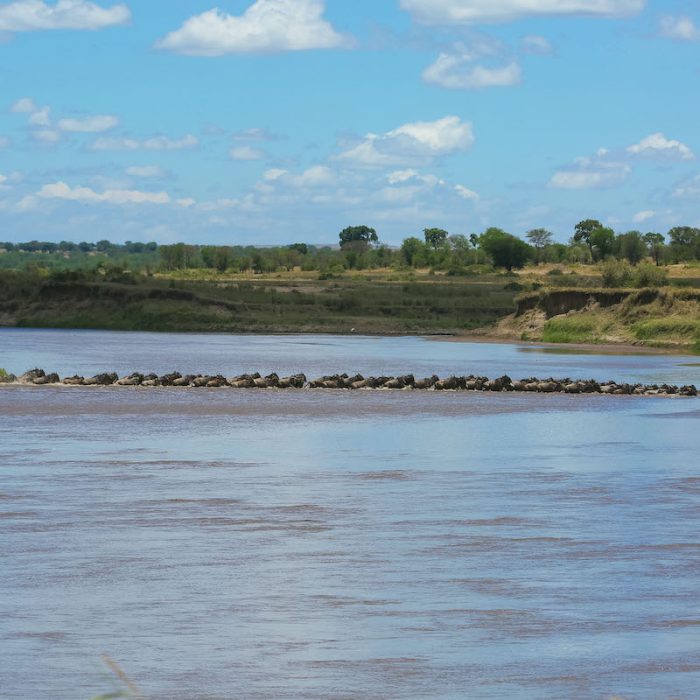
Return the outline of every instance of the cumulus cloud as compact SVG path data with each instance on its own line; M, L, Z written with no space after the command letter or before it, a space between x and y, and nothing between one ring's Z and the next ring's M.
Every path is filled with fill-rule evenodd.
M682 182L676 186L673 192L673 197L676 198L700 199L700 175L695 175L695 176Z
M431 122L419 122L409 123L382 134L369 133L358 143L347 148L338 155L336 159L361 166L375 167L380 166L405 165L432 160L437 157L468 150L474 142L472 126L470 122L463 122L458 116L447 116Z
M177 30L169 34L156 44L157 48L168 50L187 55L214 56L239 53L255 53L337 48L349 45L349 39L338 33L323 17L325 6L324 0L257 0L240 16L230 15L216 8L190 18Z
M130 19L130 11L126 5L120 4L105 8L95 3L84 0L59 0L54 5L40 0L17 0L0 6L0 31L9 32L23 32L41 30L97 30L110 26L126 24Z
M44 185L37 194L38 197L46 199L57 199L85 203L104 203L117 205L138 204L170 204L170 196L165 192L148 192L136 190L118 189L108 189L99 193L90 188L80 186L72 187L64 182L60 181L55 183Z
M469 54L441 53L434 63L427 67L422 73L422 77L425 82L449 89L477 89L498 86L512 86L520 83L522 78L522 71L520 66L514 61L504 66L488 67L481 65L472 65L473 57Z
M50 108L46 106L40 109L37 109L30 114L28 121L30 125L35 126L51 126Z
M97 139L91 146L92 150L101 151L135 151L139 150L156 151L182 150L193 149L199 146L199 140L194 136L189 134L176 140L165 136L157 136L144 140L140 140L126 137L122 138L116 138L102 137Z
M474 191L462 185L458 184L453 187L455 191L461 198L475 201L481 197Z
M686 145L677 140L671 139L667 139L662 132L656 132L642 139L639 143L629 146L626 150L630 155L675 160L693 160L695 156L692 150Z
M230 150L230 156L233 160L242 161L251 161L263 159L265 155L264 151L248 146L241 146L239 147L235 147Z
M485 22L503 22L532 17L549 15L554 16L580 15L584 16L617 17L633 15L641 11L645 5L645 0L468 0L400 0L400 7L409 12L415 20L421 23L431 25L467 24Z
M575 190L592 189L601 189L615 186L622 183L627 177L631 171L630 166L625 163L607 159L608 152L601 148L595 158L582 157L575 160L573 165L556 171L549 182L549 186L554 188Z
M656 215L656 212L652 210L644 210L636 213L633 217L633 223L642 223L652 218Z
M43 129L38 129L32 132L32 135L35 140L45 143L52 144L56 143L60 141L61 137L60 133L53 129L47 128L41 128Z
M274 141L282 138L277 134L273 133L267 129L263 128L251 128L232 133L232 138L237 141Z
M166 174L161 167L153 165L147 166L130 166L125 169L128 176L141 178L158 178L162 177Z
M15 113L30 113L35 112L39 109L36 104L32 99L28 97L24 97L15 102L11 107L11 111Z
M552 53L552 47L549 41L545 37L538 35L527 35L522 39L521 44L522 50L526 53L545 55Z
M110 115L93 115L81 119L73 118L60 119L57 125L60 130L68 132L97 133L107 131L116 127L119 123L118 118Z
M691 18L686 16L675 17L673 16L663 16L660 22L660 31L662 36L675 40L686 41L696 41L700 40L700 30Z

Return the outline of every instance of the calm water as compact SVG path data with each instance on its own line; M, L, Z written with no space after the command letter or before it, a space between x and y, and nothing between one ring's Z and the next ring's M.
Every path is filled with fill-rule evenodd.
M0 698L86 700L111 688L98 659L103 652L117 660L150 697L159 699L318 698L697 698L700 679L700 400L664 398L407 392L261 391L10 387L0 390ZM700 384L697 357L556 355L504 345L442 343L409 338L191 336L1 330L0 365L17 373L36 365L63 373L140 370L325 372L531 374Z

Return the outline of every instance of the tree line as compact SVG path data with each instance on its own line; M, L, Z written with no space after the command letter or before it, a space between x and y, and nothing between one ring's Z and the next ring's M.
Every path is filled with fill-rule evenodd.
M452 234L441 228L424 228L421 236L409 236L397 247L390 247L381 242L375 229L365 225L349 226L338 233L338 246L319 246L301 243L282 246L192 245L181 243L167 245L133 242L117 244L104 240L93 243L48 242L0 243L0 264L9 255L33 254L68 259L110 259L130 269L172 271L191 269L208 269L220 271L267 273L297 269L331 274L348 270L387 268L427 268L455 275L473 266L491 266L508 270L521 268L528 264L553 263L595 263L607 260L622 260L634 265L650 258L656 265L700 260L700 229L687 226L674 227L666 233L631 231L618 233L593 218L577 223L568 243L555 242L553 233L543 228L532 229L521 238L493 226L478 234Z

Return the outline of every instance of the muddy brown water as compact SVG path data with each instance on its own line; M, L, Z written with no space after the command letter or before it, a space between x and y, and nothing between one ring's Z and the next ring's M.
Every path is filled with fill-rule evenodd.
M298 393L212 390L190 391L10 387L0 391L0 698L88 699L111 688L98 657L104 652L116 660L149 697L161 699L306 698L695 698L700 682L700 406L693 399L324 391ZM206 336L0 331L1 365L16 373L36 364L64 373L97 369L273 371L457 372L530 374L700 384L691 358L563 356L520 352L516 347L435 343L414 339Z

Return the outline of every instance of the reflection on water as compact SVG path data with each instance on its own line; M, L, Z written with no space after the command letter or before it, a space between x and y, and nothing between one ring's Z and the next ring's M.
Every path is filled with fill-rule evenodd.
M695 400L619 397L314 391L297 393L212 390L193 391L88 389L0 390L0 687L3 700L90 698L106 689L98 659L107 652L154 698L540 698L693 698L700 686L700 492L698 406ZM629 373L656 371L636 358L625 358ZM351 346L363 358L376 351Z

